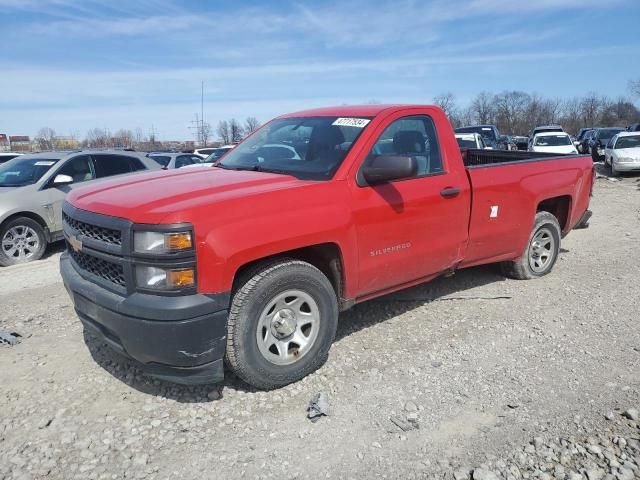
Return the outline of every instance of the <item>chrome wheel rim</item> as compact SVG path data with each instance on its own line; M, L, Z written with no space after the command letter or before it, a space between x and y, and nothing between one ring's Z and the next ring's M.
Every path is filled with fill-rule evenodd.
M529 249L529 263L532 270L537 273L544 272L549 266L553 260L555 252L555 239L550 229L546 228L541 228L536 233L532 239Z
M262 312L256 330L256 338L260 353L270 362L277 365L287 365L295 363L307 354L317 340L320 320L320 313L316 301L308 294L299 290L289 290L279 294L270 300Z
M35 230L30 227L22 225L18 225L9 229L2 238L2 251L6 257L20 261L33 257L40 247L40 241Z

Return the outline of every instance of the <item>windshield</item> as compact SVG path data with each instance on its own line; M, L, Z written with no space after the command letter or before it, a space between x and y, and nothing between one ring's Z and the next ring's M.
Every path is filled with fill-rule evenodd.
M457 141L460 149L474 149L478 148L475 141L466 139L457 138Z
M300 117L280 119L270 122L225 155L217 165L222 168L237 170L250 170L270 172L291 175L301 179L316 180L327 180L332 178L353 144L369 122L370 118L332 117Z
M13 187L30 185L36 183L59 159L33 158L20 158L18 157L0 165L0 187Z
M547 136L539 136L536 138L535 145L544 147L547 146L566 146L572 144L569 135L549 135Z
M605 129L599 130L597 134L597 138L602 141L606 141L610 139L615 135L620 132L624 130L620 128L616 128L618 129Z
M454 132L461 133L477 133L481 135L485 140L489 140L489 142L495 142L497 139L496 134L493 128L489 127L476 126L474 127L465 127L457 128Z
M161 166L166 168L172 158L169 156L154 155L150 155L149 158L153 160Z
M626 136L618 138L617 143L616 141L615 149L636 148L640 148L640 135L635 136Z

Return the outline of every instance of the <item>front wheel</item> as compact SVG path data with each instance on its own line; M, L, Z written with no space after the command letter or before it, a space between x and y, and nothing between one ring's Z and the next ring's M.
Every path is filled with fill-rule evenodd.
M243 280L234 294L228 322L226 361L231 370L250 385L267 390L278 388L299 380L319 368L326 360L337 329L338 315L338 305L336 295L330 282L320 270L305 262L285 259L265 265Z
M557 260L560 249L561 235L561 230L558 222L555 216L547 212L538 212L536 216L533 228L525 251L521 257L515 261L507 262L503 262L502 266L505 276L510 278L523 280L537 278L546 275L551 271Z
M19 217L5 223L0 229L0 266L6 266L29 262L40 259L44 253L47 245L46 238L43 228L38 222L26 217Z

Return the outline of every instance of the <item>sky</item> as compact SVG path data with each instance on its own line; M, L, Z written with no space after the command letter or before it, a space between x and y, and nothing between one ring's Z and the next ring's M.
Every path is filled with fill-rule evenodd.
M204 118L215 127L219 119L255 117L264 122L279 114L321 106L366 103L430 103L434 96L452 91L459 105L465 105L480 91L522 90L548 97L572 97L595 91L613 97L628 94L628 80L640 77L640 1L636 0L352 0L300 1L90 0L0 0L0 36L3 48L0 57L0 133L34 135L42 127L51 127L59 134L83 137L90 128L142 128L146 135L153 129L161 140L193 140L192 122L200 111L201 85L204 81Z

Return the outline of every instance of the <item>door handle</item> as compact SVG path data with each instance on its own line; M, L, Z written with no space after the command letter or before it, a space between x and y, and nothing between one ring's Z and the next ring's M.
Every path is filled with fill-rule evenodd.
M459 195L460 191L461 191L460 188L454 187L447 187L440 192L440 195L445 198L453 198Z

